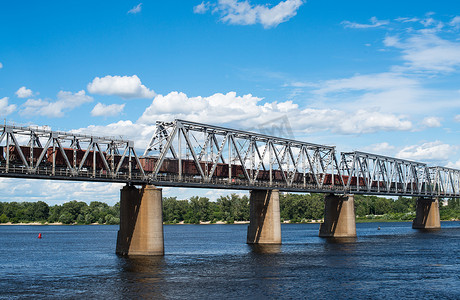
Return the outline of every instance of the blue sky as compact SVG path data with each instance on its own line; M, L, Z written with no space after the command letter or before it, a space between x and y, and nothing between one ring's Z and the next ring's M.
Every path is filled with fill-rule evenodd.
M122 135L133 140L141 150L150 138L155 121L180 118L243 129L260 128L287 116L295 139L337 146L338 151L361 150L445 166L460 168L460 4L455 1L357 1L321 0L250 1L220 0L216 1L1 1L0 9L0 117L20 125L49 125L53 129L92 132L99 135ZM0 184L4 188L14 186L0 201L29 201L42 200L53 203L75 199L85 201L100 192L100 201L117 202L119 185L106 186L86 183L37 182L29 180L1 179ZM198 194L214 198L226 191L165 189L164 195L183 197Z

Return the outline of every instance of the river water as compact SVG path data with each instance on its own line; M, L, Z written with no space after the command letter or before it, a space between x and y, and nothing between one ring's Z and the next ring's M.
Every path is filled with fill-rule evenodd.
M427 298L460 299L460 222L442 222L442 230L427 232L413 230L410 223L365 223L357 224L358 239L354 240L337 241L318 238L319 224L282 224L283 245L265 248L245 245L247 225L164 225L166 255L162 257L120 257L114 254L118 227L105 225L75 226L0 226L0 299L46 298L51 299L142 299L264 299L268 298L297 299L338 299ZM38 233L42 233L42 239L37 239Z

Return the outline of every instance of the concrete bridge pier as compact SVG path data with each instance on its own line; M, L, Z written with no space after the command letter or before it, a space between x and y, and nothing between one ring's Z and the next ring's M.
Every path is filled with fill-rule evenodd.
M354 195L338 195L330 194L325 197L325 201L324 222L320 224L319 237L356 237L356 229L354 205Z
M164 242L163 231L162 208L162 190L152 185L143 185L141 189L126 184L121 190L120 209L120 227L117 239L116 253L122 255L164 255Z
M412 228L417 229L437 229L441 228L440 220L439 203L439 198L427 198L421 197L417 199L416 208L416 217L413 221Z
M281 223L280 218L279 195L279 190L252 190L250 193L250 222L247 233L247 244L281 244Z

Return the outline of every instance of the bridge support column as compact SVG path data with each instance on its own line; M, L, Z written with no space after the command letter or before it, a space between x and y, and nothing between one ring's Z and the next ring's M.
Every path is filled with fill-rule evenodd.
M164 255L163 221L162 218L162 190L152 185L144 185L140 190L133 186L126 185L121 189L120 210L120 227L117 239L116 253L122 255Z
M320 224L319 237L356 237L356 229L354 205L354 195L336 195L330 194L325 197L325 201L324 222Z
M279 190L252 190L250 193L250 222L247 233L247 244L281 244L281 227L279 201Z
M437 229L441 228L440 220L439 203L439 198L425 198L421 197L417 199L416 208L416 217L413 221L412 228L417 229Z

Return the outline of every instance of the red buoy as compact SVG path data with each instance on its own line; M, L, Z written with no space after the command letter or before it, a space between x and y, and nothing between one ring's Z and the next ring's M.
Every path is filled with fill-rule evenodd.
M38 235L39 240L40 239L42 238L42 234L40 232Z

